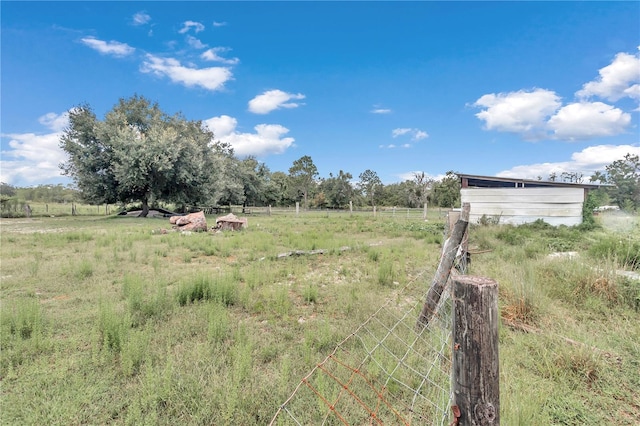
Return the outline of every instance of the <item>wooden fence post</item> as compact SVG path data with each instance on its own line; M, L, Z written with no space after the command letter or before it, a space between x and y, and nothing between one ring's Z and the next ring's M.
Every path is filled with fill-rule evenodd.
M460 426L475 426L500 425L498 331L498 284L489 278L460 275L452 276L453 288L453 372L452 379L454 412L459 416L456 424Z
M443 245L442 253L440 261L429 290L417 323L417 328L424 327L428 325L436 311L437 307L445 286L450 277L452 268L460 245L466 232L468 226L470 207L470 203L463 203L462 210L460 216L448 238Z

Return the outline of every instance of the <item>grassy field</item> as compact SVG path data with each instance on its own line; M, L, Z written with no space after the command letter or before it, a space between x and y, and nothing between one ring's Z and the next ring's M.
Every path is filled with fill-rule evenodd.
M1 285L0 424L197 424L240 425L267 424L301 379L403 284L424 273L424 292L438 261L443 235L443 219L435 212L428 222L401 214L389 216L318 214L251 216L246 231L213 234L161 232L170 226L167 219L93 216L20 219L3 219L0 223ZM605 228L587 232L536 225L525 227L471 227L470 242L473 254L469 274L494 277L500 284L501 417L504 425L640 424L640 283L615 273L617 269L640 270L640 226L637 218L622 218L604 222ZM324 254L278 258L279 252L325 249ZM550 259L551 252L577 252L575 256Z

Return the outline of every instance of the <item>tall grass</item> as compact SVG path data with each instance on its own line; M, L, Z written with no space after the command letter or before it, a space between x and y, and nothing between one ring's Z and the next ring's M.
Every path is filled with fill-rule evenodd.
M408 219L404 216L323 214L250 216L250 228L238 233L159 234L152 231L169 227L167 220L120 217L36 218L30 221L0 222L0 307L1 331L0 371L3 389L0 424L266 424L302 378L397 290L414 278L426 290L440 256L443 222L439 217ZM603 229L588 231L535 224L527 227L472 226L469 237L473 254L469 273L496 278L500 287L500 310L503 320L500 332L502 420L506 424L605 424L613 418L622 424L640 424L637 402L640 325L638 282L616 273L632 264L634 233L624 234L632 244L619 249L620 234ZM324 249L325 253L278 258L279 252ZM547 255L560 251L578 251L575 258L551 259ZM309 400L309 410L319 409L320 401ZM330 383L317 383L331 393ZM388 359L382 369L398 361Z

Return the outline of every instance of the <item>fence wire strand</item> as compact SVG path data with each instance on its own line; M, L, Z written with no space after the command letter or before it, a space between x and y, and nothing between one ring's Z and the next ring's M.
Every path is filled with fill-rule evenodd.
M277 425L378 425L384 424L403 425L448 425L452 396L450 392L452 299L447 285L440 298L433 320L425 327L415 327L426 296L423 271L387 299L385 303L352 333L336 346L330 355L317 365L302 379L288 399L280 406L270 424Z

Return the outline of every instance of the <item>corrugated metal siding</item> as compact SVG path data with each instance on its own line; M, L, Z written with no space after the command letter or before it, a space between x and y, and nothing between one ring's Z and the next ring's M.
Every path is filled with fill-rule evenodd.
M577 225L582 222L582 209L584 194L584 188L528 188L461 188L461 201L470 203L470 223L476 223L484 215L491 217L500 217L500 223L513 224L517 225L532 222L540 218L550 224L555 226L564 224L570 226Z

